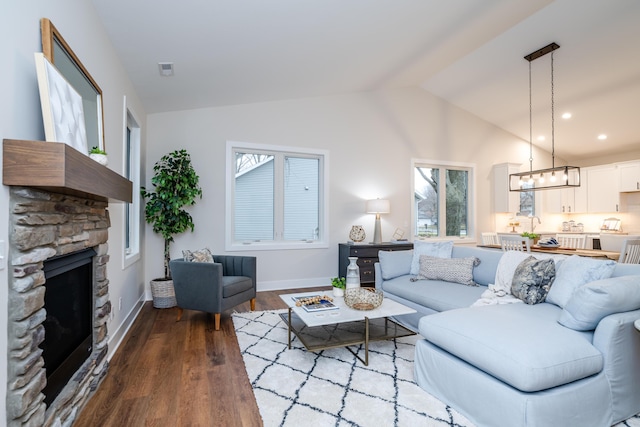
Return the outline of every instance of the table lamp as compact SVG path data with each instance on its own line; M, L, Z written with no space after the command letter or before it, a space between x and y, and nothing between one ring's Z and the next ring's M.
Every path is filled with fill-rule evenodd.
M380 214L389 213L390 211L390 204L389 200L383 199L375 199L366 201L366 213L376 214L374 233L373 244L378 244L382 243L381 227Z

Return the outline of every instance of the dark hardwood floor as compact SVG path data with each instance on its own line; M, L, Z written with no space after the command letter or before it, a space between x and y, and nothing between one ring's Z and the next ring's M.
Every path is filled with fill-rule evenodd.
M73 427L89 426L261 426L262 422L245 370L235 334L231 314L234 310L240 312L251 310L248 302L222 314L220 331L214 331L213 314L186 310L180 322L176 322L177 308L154 309L151 302L147 302L111 361L108 372L97 391L79 415ZM257 294L256 311L287 308L278 294L328 289L323 288L262 292Z

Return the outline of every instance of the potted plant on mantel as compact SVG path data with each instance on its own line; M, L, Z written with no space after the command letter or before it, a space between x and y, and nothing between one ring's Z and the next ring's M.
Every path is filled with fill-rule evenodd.
M89 157L95 161L105 166L108 164L107 153L103 150L96 146L93 146L89 153Z
M168 308L176 305L175 295L169 266L170 256L170 244L174 240L173 236L189 229L194 230L194 224L191 215L182 207L196 204L196 197L202 198L202 191L199 185L199 178L192 166L190 156L185 149L174 151L162 157L154 166L154 176L150 180L156 191L147 191L145 187L141 187L141 194L144 199L149 199L145 207L145 216L146 222L153 225L153 231L160 234L164 240L164 277L152 280L151 287L154 308Z

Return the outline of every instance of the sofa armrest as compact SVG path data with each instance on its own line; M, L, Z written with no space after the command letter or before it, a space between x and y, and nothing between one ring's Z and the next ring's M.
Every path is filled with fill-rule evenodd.
M375 279L375 288L380 289L382 289L382 281L383 283L381 267L379 262L374 263Z
M604 362L604 372L609 382L614 404L613 411L613 419L614 423L625 419L637 413L637 403L640 398L640 332L634 326L634 322L640 318L640 310L611 314L600 321L593 335L593 345L603 354Z

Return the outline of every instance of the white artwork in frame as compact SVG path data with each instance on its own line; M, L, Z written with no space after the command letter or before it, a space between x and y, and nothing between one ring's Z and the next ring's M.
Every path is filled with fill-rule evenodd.
M43 53L36 52L35 55L37 75L45 132L46 141L53 142L62 142L74 148L83 154L88 155L87 138L86 132L82 97L75 89L45 57Z

